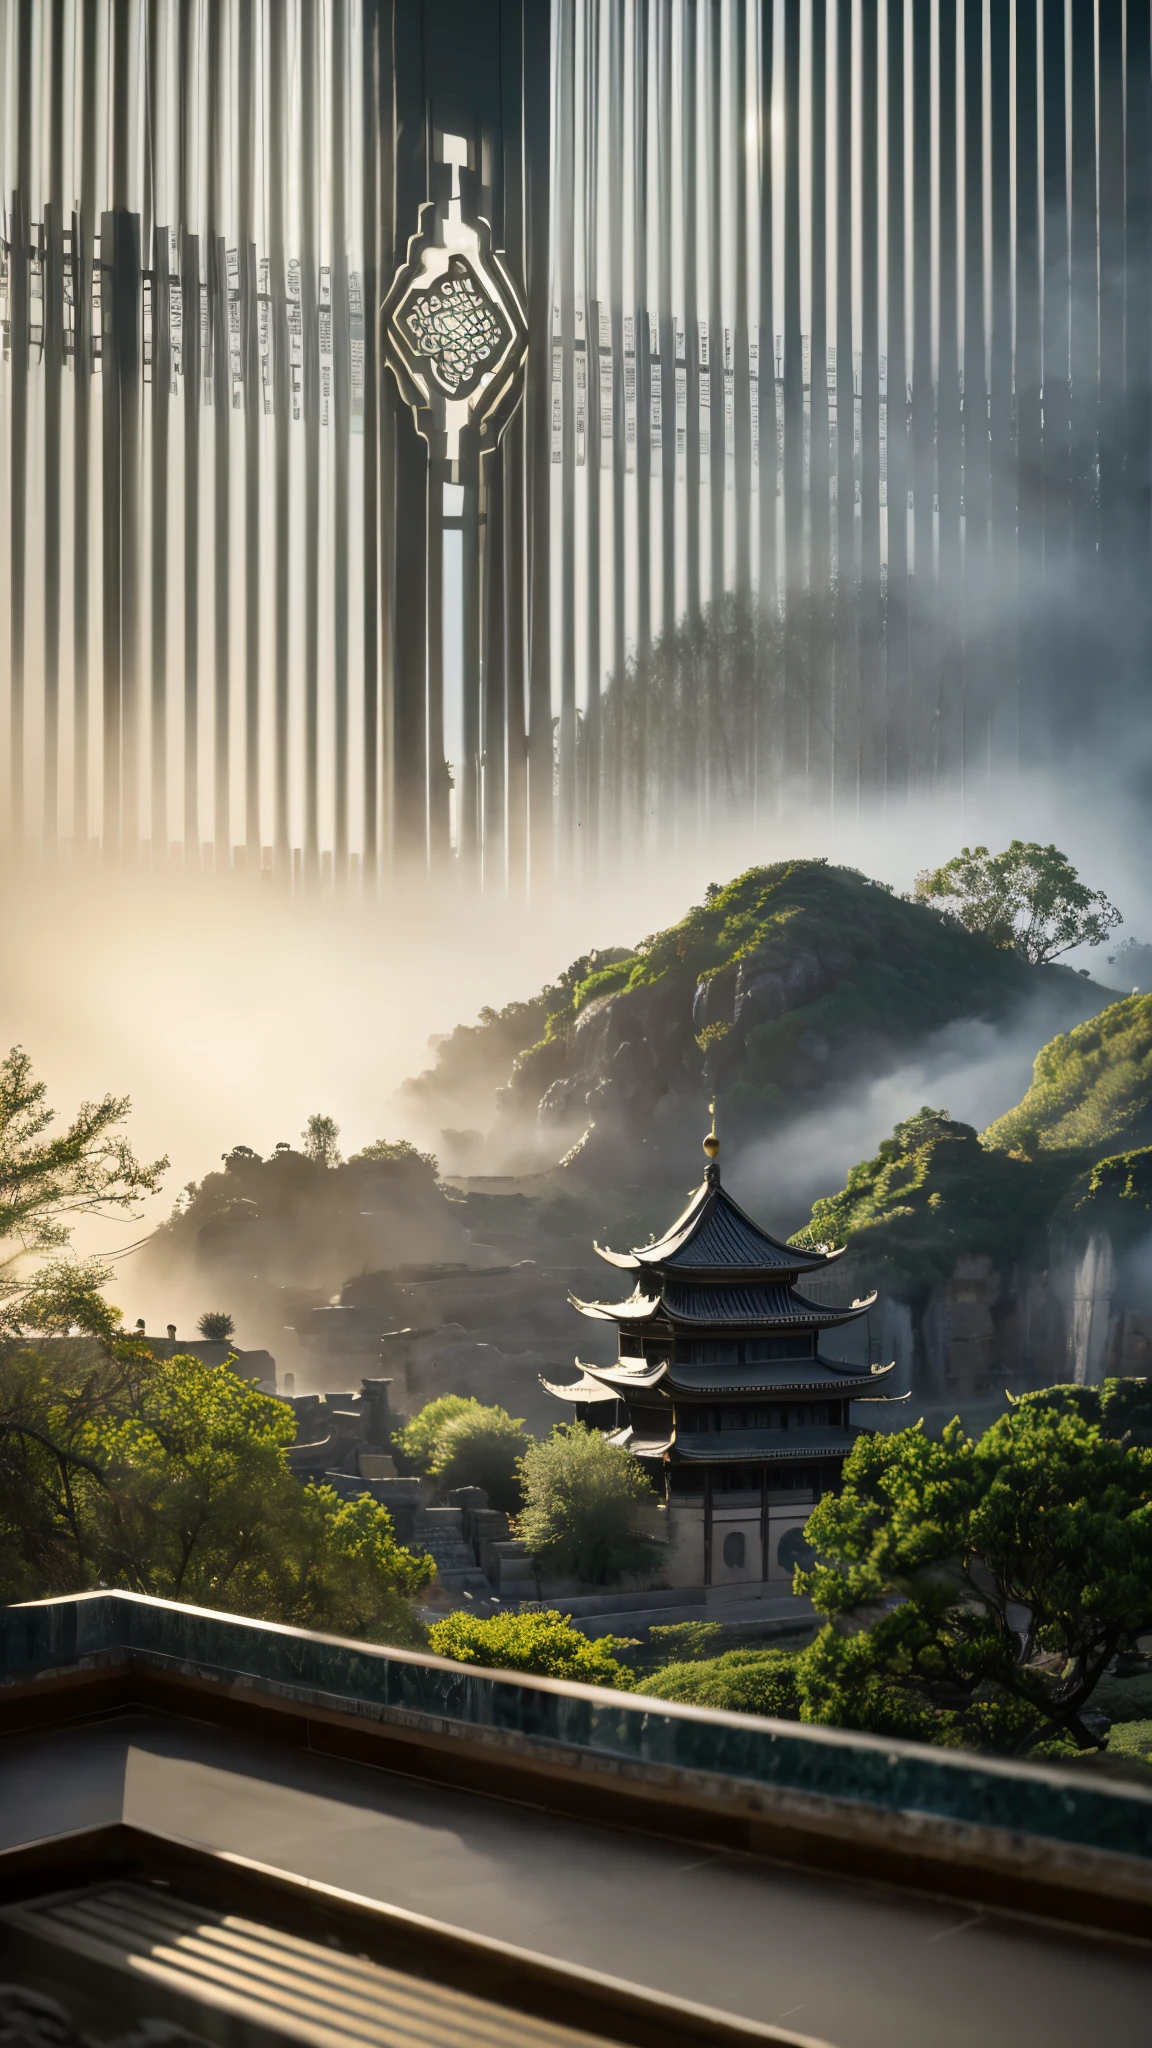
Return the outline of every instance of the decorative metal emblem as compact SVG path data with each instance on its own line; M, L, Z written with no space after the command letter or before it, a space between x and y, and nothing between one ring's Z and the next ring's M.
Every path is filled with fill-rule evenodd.
M503 351L511 337L509 327L462 257L452 256L447 274L438 286L412 291L403 318L412 346L429 359L431 371L442 391L450 398L462 398L478 387L486 366Z
M452 192L447 204L435 199L421 207L418 233L410 240L406 260L396 274L382 310L387 357L405 401L413 407L418 427L435 454L455 465L461 460L461 434L480 449L493 446L517 402L527 341L525 318L513 283L491 244L490 226L475 210L478 180L457 162L452 163Z

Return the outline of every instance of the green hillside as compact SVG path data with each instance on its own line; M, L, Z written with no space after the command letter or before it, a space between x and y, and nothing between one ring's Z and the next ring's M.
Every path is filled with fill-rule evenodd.
M1021 1103L981 1134L929 1107L897 1127L875 1156L854 1166L843 1190L815 1204L810 1225L794 1241L848 1244L860 1258L869 1278L901 1298L922 1306L934 1287L949 1276L960 1253L986 1254L1002 1274L1040 1246L1050 1223L1092 1223L1108 1229L1119 1247L1147 1233L1152 1217L1152 996L1132 996L1047 1043L1036 1057L1033 1082Z
M982 1142L995 1149L1032 1156L1045 1152L1078 1150L1098 1156L1118 1146L1152 1142L1152 995L1132 995L1044 1045L1035 1062L1033 1083L1020 1104L988 1128Z

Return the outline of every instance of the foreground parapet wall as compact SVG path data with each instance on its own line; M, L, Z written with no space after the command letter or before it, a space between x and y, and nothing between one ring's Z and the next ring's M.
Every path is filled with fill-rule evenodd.
M649 1829L1086 1924L1146 1934L1152 1902L1152 1796L1139 1788L1087 1782L1071 1772L843 1732L654 1701L561 1681L471 1669L429 1655L353 1642L128 1594L102 1592L10 1608L0 1613L0 1729L15 1730L143 1705L241 1727L269 1738L607 1823Z

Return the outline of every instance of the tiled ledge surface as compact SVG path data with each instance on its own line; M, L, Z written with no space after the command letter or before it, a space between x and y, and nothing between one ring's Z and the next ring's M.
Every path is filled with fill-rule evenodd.
M395 1715L588 1752L589 1761L712 1775L799 1797L851 1802L906 1820L933 1819L1152 1862L1152 1792L1077 1780L1061 1771L856 1734L646 1700L562 1681L470 1669L425 1654L354 1642L125 1593L98 1592L0 1610L0 1686L17 1689L74 1669L127 1661L162 1670L244 1681L256 1690L381 1719Z

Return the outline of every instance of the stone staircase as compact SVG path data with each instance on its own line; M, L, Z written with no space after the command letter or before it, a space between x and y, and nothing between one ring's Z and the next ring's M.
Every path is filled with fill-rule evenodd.
M463 1513L459 1507L420 1508L416 1510L409 1542L414 1551L430 1554L435 1561L438 1585L447 1592L464 1592L485 1600L491 1599L492 1585L476 1562L472 1546L465 1541L463 1530Z

